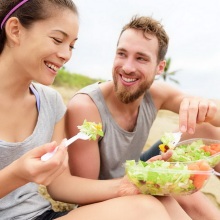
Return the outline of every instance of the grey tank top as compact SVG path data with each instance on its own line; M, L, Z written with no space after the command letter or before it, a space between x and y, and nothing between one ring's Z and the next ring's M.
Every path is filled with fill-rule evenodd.
M28 151L32 149L37 146L40 146L51 141L55 126L58 121L63 118L66 111L66 107L64 103L60 94L52 88L35 83L34 82L34 86L39 96L40 102L40 107L37 122L32 134L23 141L14 143L8 142L2 140L0 143L0 170L2 169L20 157ZM0 220L31 220L35 218L39 215L48 210L52 209L50 202L42 197L38 192L38 185L31 182L18 188L4 197L0 199Z
M100 156L101 162L99 179L109 179L116 178L120 177L124 175L124 171L123 164L126 160L139 160L140 156L149 134L150 129L155 119L157 114L157 110L152 100L150 93L147 91L141 104L139 110L139 112L135 129L131 133L125 130L118 126L118 125L113 118L105 102L104 98L97 82L84 88L77 93L85 94L89 95L96 105L100 114L104 133L104 137L99 139Z

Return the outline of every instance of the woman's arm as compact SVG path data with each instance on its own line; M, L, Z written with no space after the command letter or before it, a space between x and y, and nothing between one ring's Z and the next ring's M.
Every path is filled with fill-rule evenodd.
M47 187L49 193L53 199L69 203L86 204L94 203L122 196L139 194L139 190L130 182L128 180L126 176L124 178L108 180L96 180L81 178L82 177L71 176L67 169L63 174L58 177L54 182Z
M15 173L19 173L19 170L15 164L16 163L13 163L11 164L0 171L0 198L4 197L5 196L14 190L23 185L27 183L28 182L21 178L18 177L20 176L15 175Z
M46 185L50 184L52 180L61 174L67 166L67 157L68 159L66 148L64 147L64 143L60 145L55 155L49 160L45 162L41 161L41 156L48 152L53 151L57 146L56 142L52 142L42 146L34 148L34 149L28 152L5 168L0 171L0 198L5 196L14 190L23 185L29 182L34 182L40 184Z

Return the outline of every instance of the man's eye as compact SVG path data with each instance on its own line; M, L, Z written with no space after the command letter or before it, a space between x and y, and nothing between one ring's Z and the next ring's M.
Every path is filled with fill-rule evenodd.
M146 61L146 59L142 57L138 57L137 59L141 61Z
M118 54L117 52L118 56L122 56L126 55L122 52L118 52Z

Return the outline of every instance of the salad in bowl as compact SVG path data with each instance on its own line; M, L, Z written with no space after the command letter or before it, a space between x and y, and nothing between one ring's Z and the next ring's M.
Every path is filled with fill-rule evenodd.
M136 162L133 160L127 160L125 164L125 170L129 180L139 189L142 194L161 195L165 196L168 195L186 195L191 194L201 189L205 184L211 175L214 174L218 175L209 165L206 161L203 160L191 163L171 162L161 160L157 160L152 162L148 162L140 161Z
M206 160L209 164L211 167L215 167L220 161L220 140L205 139L199 138L194 138L196 139L191 139L180 142L179 142L173 150L173 153L169 161L174 162L178 162L176 161L183 162L189 162L201 160ZM161 146L159 146L161 150L162 151L163 151Z

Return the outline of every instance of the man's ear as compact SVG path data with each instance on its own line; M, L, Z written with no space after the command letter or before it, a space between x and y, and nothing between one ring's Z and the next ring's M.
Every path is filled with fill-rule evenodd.
M22 27L18 18L14 17L12 17L8 19L6 24L5 29L7 37L7 42L8 40L9 45L13 46L20 43L20 39L21 27Z
M158 66L157 75L159 75L163 73L166 65L166 60L163 60L159 62Z

